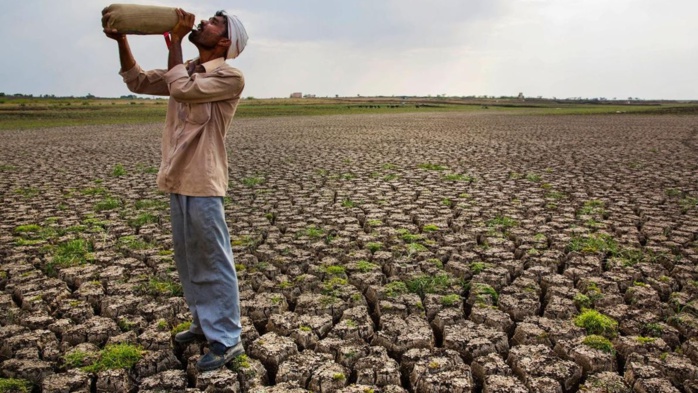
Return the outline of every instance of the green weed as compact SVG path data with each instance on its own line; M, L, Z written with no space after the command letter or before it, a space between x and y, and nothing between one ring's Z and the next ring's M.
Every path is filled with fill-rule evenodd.
M656 338L651 337L647 337L639 336L635 338L637 339L635 340L642 344L647 344L654 343L656 340Z
M118 246L126 248L132 250L142 250L149 249L154 247L153 245L139 238L135 235L128 235L122 237L118 239L117 244Z
M42 230L42 226L35 224L28 224L24 225L20 225L16 227L15 226L14 232L18 234L22 233L33 232L38 232Z
M365 246L372 254L380 250L382 250L381 249L383 245L381 242L367 242Z
M128 225L134 228L139 228L147 224L156 223L158 222L158 216L146 212L140 214L136 217L128 221Z
M38 188L32 187L21 187L23 188L16 189L15 192L23 197L27 198L31 198L39 195L40 191Z
M157 277L153 277L146 283L142 283L137 286L136 289L139 293L155 296L162 296L177 297L183 295L183 290L180 283L169 279L162 279Z
M0 378L0 393L28 393L32 391L32 386L33 386L31 382L23 379L7 378Z
M423 240L423 236L418 234L411 234L408 230L404 229L399 229L397 232L400 236L401 239L407 243L413 243L418 242Z
M346 270L343 266L331 265L333 266L329 266L325 267L325 271L327 274L334 275L344 275Z
M324 231L320 228L317 227L313 225L314 226L310 226L303 231L303 235L308 237L312 239L316 239L320 238L324 236Z
M610 235L598 233L594 233L587 236L579 237L581 236L573 237L568 245L568 250L570 251L586 253L604 253L611 256L619 255L619 247L617 242Z
M258 185L263 184L265 180L265 178L261 176L251 176L242 179L241 182L245 187L251 188Z
M411 256L418 253L428 251L428 250L424 245L417 243L409 243L405 246L408 255Z
M407 287L405 283L401 281L394 281L389 283L384 286L385 294L389 297L396 297L400 295L405 294L409 292Z
M157 200L146 199L142 199L136 201L134 205L137 210L152 209L163 210L169 208L169 203L165 201Z
M510 228L518 226L518 222L510 217L502 216L499 215L494 218L487 221L486 224L488 227L495 228L499 228L504 231Z
M533 182L540 182L541 180L542 179L540 175L533 173L528 173L526 176L526 180Z
M435 224L427 224L423 226L422 230L425 232L434 232L439 230L440 228Z
M236 357L230 362L228 366L231 371L236 372L240 372L244 370L249 369L251 366L248 356L245 354L243 354Z
M452 294L444 296L441 299L441 304L445 306L449 307L453 306L457 304L461 301L461 297L459 295L455 294Z
M96 354L82 351L78 350L74 350L64 354L63 359L67 369L84 367L90 360L94 358Z
M365 273L379 268L379 266L377 265L364 260L361 260L357 262L356 266L357 270L363 273Z
M93 364L89 366L83 367L83 371L91 373L97 373L105 370L116 369L129 369L135 365L140 360L144 354L144 351L139 347L129 344L114 344L112 345L107 345L99 354L99 359Z
M173 336L181 332L188 331L191 325L191 321L188 321L181 323L173 327L170 332L172 336Z
M122 317L118 319L117 324L122 332L127 332L132 330L135 325L135 324L125 317Z
M470 268L473 274L476 275L480 273L492 265L479 261L478 262L474 262L470 264Z
M493 306L498 304L499 295L495 289L491 286L487 284L481 283L473 283L471 289L476 295L476 303L481 304L485 304L489 303L487 299L488 296Z
M584 328L587 332L587 334L596 335L600 335L609 338L616 337L618 324L615 320L594 310L588 309L584 309L581 314L574 318L575 325Z
M102 200L96 203L94 207L95 211L100 212L102 211L115 209L121 206L122 204L120 200L120 199L113 197L107 197Z
M550 191L545 194L545 198L547 198L557 200L561 200L567 198L567 195L561 192L555 191Z
M692 197L683 197L679 202L681 209L682 213L686 214L689 210L693 208L698 207L698 198Z
M114 166L110 174L114 177L118 177L123 176L127 174L127 172L123 165L119 163Z
M585 202L578 212L578 215L603 215L605 212L605 202L598 200L590 200Z
M615 350L612 343L605 337L598 335L589 335L584 338L582 343L592 348L608 353L615 354Z
M75 239L60 244L56 247L53 258L49 264L52 267L58 266L62 268L80 265L86 263L93 258L91 254L93 250L93 244L84 239Z
M429 163L423 163L418 165L418 168L423 169L429 170L442 171L448 169L448 167L437 164Z
M428 275L420 275L406 281L405 285L409 292L417 294L422 298L427 294L436 293L442 293L450 289L453 283L453 281L448 274L439 274L434 276Z
M108 190L106 188L99 186L95 186L97 187L88 187L81 190L80 191L81 194L86 195L93 196L97 195L104 196L108 194Z

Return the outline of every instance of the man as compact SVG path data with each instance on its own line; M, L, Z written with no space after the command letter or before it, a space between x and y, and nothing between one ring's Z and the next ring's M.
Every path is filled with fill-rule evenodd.
M245 47L247 40L245 29L237 18L220 11L208 20L203 20L194 31L194 15L177 8L178 24L171 30L167 70L143 71L133 57L126 36L115 30L104 29L105 34L118 43L121 66L120 74L130 90L136 93L169 96L166 124L162 135L162 159L156 182L160 190L170 193L171 220L175 261L186 299L193 318L189 330L175 335L175 341L182 344L205 338L209 343L209 351L197 363L197 368L202 371L217 369L244 352L240 337L241 331L238 287L229 234L224 214L223 201L228 185L228 167L225 143L226 132L231 124L245 82L241 72L225 63L226 58L236 58ZM188 33L190 42L198 48L199 59L183 63L181 41ZM110 18L106 11L102 18Z

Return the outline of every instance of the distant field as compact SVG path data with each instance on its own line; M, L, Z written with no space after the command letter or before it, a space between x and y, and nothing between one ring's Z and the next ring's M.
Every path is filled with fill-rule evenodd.
M698 104L691 104L671 102L637 102L622 104L618 102L584 103L570 101L534 100L525 101L498 99L420 99L412 98L404 100L393 98L342 98L332 99L314 98L310 99L243 99L238 109L237 118L349 114L423 112L438 112L491 111L540 115L632 113L669 113L698 112ZM139 124L160 122L164 120L167 105L165 100L143 99L139 98L133 99L30 98L0 97L0 129L29 129L60 126L114 124Z

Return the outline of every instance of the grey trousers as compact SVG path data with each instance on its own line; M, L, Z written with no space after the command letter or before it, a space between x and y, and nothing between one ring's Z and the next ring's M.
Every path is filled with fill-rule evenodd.
M171 194L170 199L172 229L175 261L186 300L193 318L190 331L199 334L204 334L208 342L218 342L228 347L237 344L240 340L241 331L238 283L233 257L229 234L224 214L223 201L222 197L193 197L176 194Z

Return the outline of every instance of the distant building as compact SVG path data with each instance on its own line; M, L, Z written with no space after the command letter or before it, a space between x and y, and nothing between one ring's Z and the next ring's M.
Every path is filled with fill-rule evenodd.
M519 93L517 98L520 100L525 100L524 94L521 92Z
M316 95L314 94L307 94L302 97L306 98L316 98Z
M302 92L295 92L290 95L290 98L301 98L303 97Z

